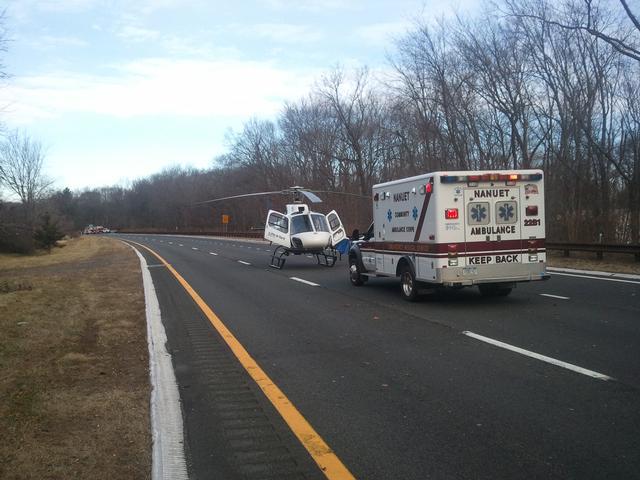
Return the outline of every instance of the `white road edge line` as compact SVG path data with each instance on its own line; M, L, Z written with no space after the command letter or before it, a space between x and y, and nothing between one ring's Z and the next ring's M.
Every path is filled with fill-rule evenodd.
M251 265L251 263L245 261L239 260L238 259L238 263L240 263L244 265Z
M152 480L176 479L181 480L188 480L183 441L184 437L182 417L177 383L174 372L170 353L166 349L167 338L161 319L161 314L158 300L153 284L152 278L145 259L135 247L127 243L138 255L141 265L146 311L150 380L152 387L150 403L151 414L152 454Z
M597 372L593 371L568 363L549 357L514 346L503 342L468 331L463 331L462 334L493 345L502 348L542 361L554 365L585 375L604 381L615 380L614 378Z
M568 268L553 267L547 266L547 271L555 273L556 272L577 274L580 275L592 275L598 277L623 279L634 280L640 280L640 275L636 274L632 274L611 272L598 271L590 270L583 270Z
M290 277L290 279L298 282L306 284L312 286L320 286L319 284L312 282L296 277Z
M551 271L551 275L568 276L572 277L576 277L590 279L602 280L607 281L627 283L636 284L640 284L640 281L626 280L625 279L611 278L587 275L573 274L555 271Z
M569 297L562 296L550 294L538 294L541 296L552 298L565 300L569 300L571 298Z

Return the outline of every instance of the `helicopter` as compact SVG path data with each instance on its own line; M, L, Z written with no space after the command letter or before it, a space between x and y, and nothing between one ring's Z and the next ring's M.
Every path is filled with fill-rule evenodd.
M287 204L285 213L274 210L268 211L265 223L264 238L276 246L271 256L270 267L282 269L289 255L310 255L314 256L318 265L333 267L338 257L336 248L341 241L348 239L338 213L334 209L327 214L311 211L308 205L302 202L304 196L313 203L323 202L317 195L301 186L295 186L281 191L259 192L220 198L197 203L202 204L255 196L282 194L293 196L293 203Z

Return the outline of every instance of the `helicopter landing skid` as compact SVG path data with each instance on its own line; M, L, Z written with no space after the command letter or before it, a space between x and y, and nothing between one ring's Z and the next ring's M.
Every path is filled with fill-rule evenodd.
M333 249L326 249L321 252L315 254L316 259L318 265L322 265L328 267L332 267L335 265L337 258L336 251Z
M271 257L271 261L270 266L274 268L281 269L285 265L286 258L289 254L289 250L282 246L278 246L273 252Z
M315 257L318 265L329 267L333 267L335 265L337 258L337 253L335 249L330 248L319 251L311 252L303 250L294 250L281 246L279 246L272 252L270 266L277 269L282 269L286 261L286 257L293 253L295 255L300 255L312 253Z

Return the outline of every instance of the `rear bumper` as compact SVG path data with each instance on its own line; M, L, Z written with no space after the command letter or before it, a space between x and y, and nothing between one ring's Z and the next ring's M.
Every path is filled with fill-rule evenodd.
M481 284L514 283L549 280L550 276L546 272L546 263L532 263L530 264L492 265L482 265L475 267L451 267L438 269L436 275L436 282L431 282L449 286L469 286Z

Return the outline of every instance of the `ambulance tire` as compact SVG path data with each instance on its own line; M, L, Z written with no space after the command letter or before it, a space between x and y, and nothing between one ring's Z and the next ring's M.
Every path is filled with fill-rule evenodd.
M402 266L400 272L401 294L404 299L412 302L416 300L418 296L418 291L416 278L414 273L409 265L405 264L406 265Z
M506 287L495 284L482 284L478 286L482 296L498 297L499 296L507 296L512 292L512 287Z
M349 270L350 280L353 286L361 286L365 284L368 278L365 276L361 275L358 267L357 262L355 257L349 257Z

